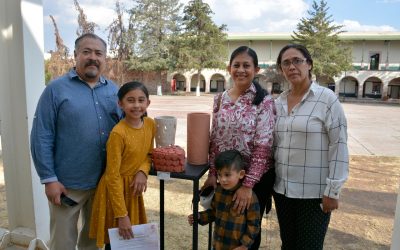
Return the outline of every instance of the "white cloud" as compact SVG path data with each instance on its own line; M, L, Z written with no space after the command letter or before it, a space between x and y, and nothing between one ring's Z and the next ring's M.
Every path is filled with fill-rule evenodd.
M306 2L302 0L292 0L289 5L287 0L265 0L261 1L257 0L249 0L245 1L241 0L204 0L208 3L215 14L213 18L217 24L227 24L230 32L241 32L256 31L260 32L275 31L291 31L296 25L301 17L304 16L308 8L308 6Z
M392 27L388 25L379 25L381 26L375 25L364 25L354 20L345 20L341 23L336 23L336 24L345 26L344 27L343 30L350 31L361 31L365 32L370 31L396 31L396 28Z

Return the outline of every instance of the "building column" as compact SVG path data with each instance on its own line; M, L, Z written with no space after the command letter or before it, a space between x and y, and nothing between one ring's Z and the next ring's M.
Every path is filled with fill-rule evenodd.
M389 98L387 98L388 94L388 87L389 83L388 81L384 81L383 83L382 81L382 95L381 99L385 101Z
M14 244L33 247L45 248L43 242L49 241L49 222L48 201L44 194L44 188L41 184L37 175L30 155L29 144L29 136L37 102L44 88L43 23L43 9L41 0L14 0L12 1L0 1L0 57L4 63L0 69L2 80L0 87L0 108L2 131L2 148L9 226L10 232L4 230L0 248L2 249L8 244Z
M189 93L191 92L191 74L188 72L186 72L185 75L186 92Z
M208 75L210 74L204 74L206 75L205 78L205 93L210 93L211 78L212 77Z
M395 214L394 227L392 237L391 250L393 250L400 249L400 186L399 188L397 198L397 202Z
M357 99L363 99L363 90L365 82L359 82L357 97Z
M335 81L335 93L338 97L339 96L340 90L340 84L342 80L339 80Z

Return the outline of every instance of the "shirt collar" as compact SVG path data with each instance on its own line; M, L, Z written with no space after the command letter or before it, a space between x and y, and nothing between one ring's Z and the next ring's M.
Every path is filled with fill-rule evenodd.
M68 75L70 79L77 78L83 82L86 82L80 78L76 71L76 69L74 66L68 73ZM106 84L107 82L105 78L101 75L99 79L98 85L99 84Z
M256 90L257 91L255 86L254 83L251 83L251 84L247 90L246 89L245 93L249 92L253 92L251 93L256 94Z
M310 86L306 93L304 94L303 99L304 99L310 95L316 95L314 94L318 91L317 90L318 85L313 81L312 81ZM288 94L289 96L290 90L290 89L287 90L281 93L281 97L285 99L287 99Z

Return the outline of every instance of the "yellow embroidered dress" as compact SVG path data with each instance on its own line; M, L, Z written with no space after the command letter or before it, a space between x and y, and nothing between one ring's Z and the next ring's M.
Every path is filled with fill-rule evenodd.
M109 243L108 232L108 228L113 228L118 227L118 217L122 217L129 215L132 225L147 223L146 213L142 196L133 196L130 185L134 179L135 174L139 171L143 171L147 176L149 172L151 164L151 159L149 155L152 151L154 144L154 139L156 127L153 119L145 117L142 128L137 129L132 127L123 119L115 126L110 134L107 144L107 166L105 172L99 182L93 203L89 237L96 238L98 248L103 247L104 243Z

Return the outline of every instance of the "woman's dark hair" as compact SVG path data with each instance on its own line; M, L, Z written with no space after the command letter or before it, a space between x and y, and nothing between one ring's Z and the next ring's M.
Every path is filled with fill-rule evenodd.
M229 63L229 65L231 65L234 58L240 54L245 53L246 53L253 59L253 63L255 67L258 67L258 57L255 51L249 47L247 46L240 46L232 52ZM254 86L255 85L256 90L256 94L253 100L252 104L255 105L259 105L262 101L267 94L268 96L268 94L267 90L263 89L259 83L254 81L253 82Z
M232 150L227 150L222 152L218 154L215 160L215 166L217 170L221 170L222 168L227 167L231 168L237 171L240 171L244 169L243 164L243 160L241 154L238 150L234 149L230 149Z
M136 81L131 81L133 82L128 82L123 84L120 88L117 95L119 100L122 101L122 100L126 94L132 90L138 89L142 90L148 100L149 98L149 93L147 89L143 83ZM146 111L142 118L146 116L147 116L147 112Z
M282 56L285 51L292 48L297 50L300 51L307 61L308 64L311 65L311 69L309 71L309 77L311 80L312 74L311 74L313 67L313 60L310 53L305 46L298 44L289 44L282 48L278 55L276 64L280 71L282 71L281 64Z

